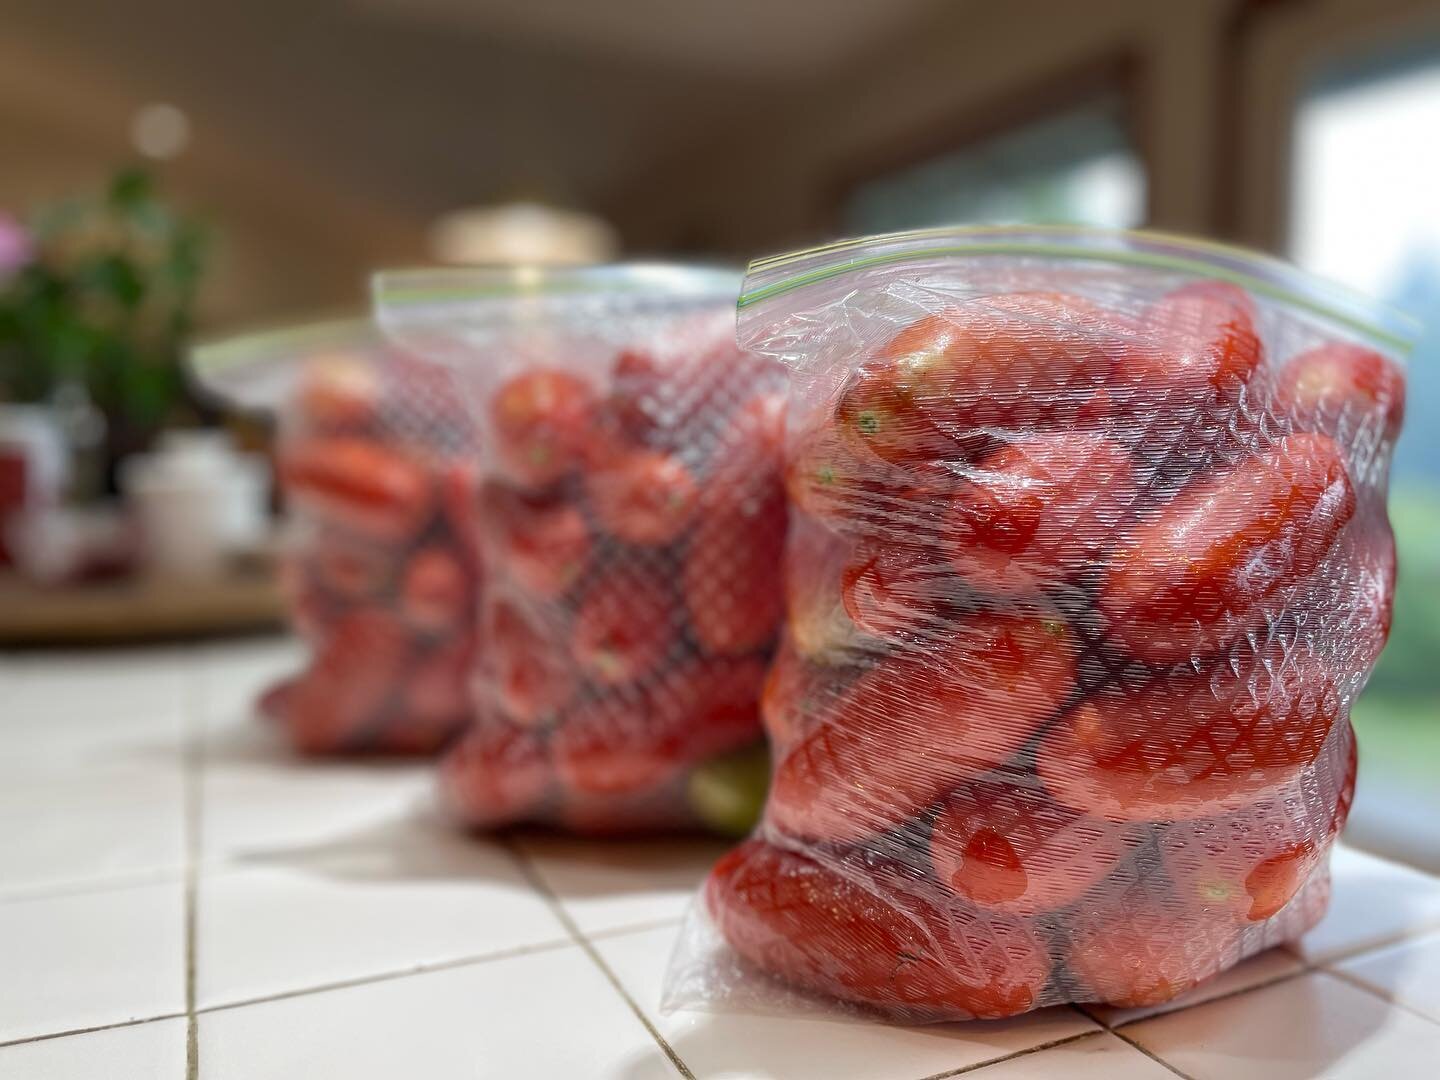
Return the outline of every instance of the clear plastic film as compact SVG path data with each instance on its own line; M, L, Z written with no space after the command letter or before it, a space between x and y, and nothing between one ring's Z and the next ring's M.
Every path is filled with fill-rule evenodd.
M752 837L716 865L691 913L667 979L667 1005L783 1010L829 1001L912 1022L1001 1017L1060 1002L1161 1003L1267 946L1298 938L1323 915L1328 897L1328 851L1350 808L1357 759L1348 713L1387 638L1396 559L1384 505L1389 461L1403 411L1405 326L1256 255L1161 236L1045 230L948 230L859 241L753 264L740 301L740 343L789 366L787 629L765 690L763 713L775 764L764 819Z
M533 821L580 832L612 833L706 826L744 833L758 813L767 771L757 703L784 605L780 576L786 517L782 472L784 370L779 364L737 350L733 325L739 275L698 268L633 265L589 269L389 273L376 280L381 325L397 347L451 365L459 374L480 435L477 517L486 581L479 614L482 661L475 674L475 723L441 765L442 801L457 820L479 829Z
M475 659L475 607L479 584L474 525L474 430L469 413L457 406L453 371L385 346L371 323L356 319L259 334L197 348L191 364L204 387L234 405L275 413L279 422L275 467L287 514L281 569L293 627L311 648L306 668L263 694L257 708L282 728L298 749L308 753L434 753L468 722L469 682Z

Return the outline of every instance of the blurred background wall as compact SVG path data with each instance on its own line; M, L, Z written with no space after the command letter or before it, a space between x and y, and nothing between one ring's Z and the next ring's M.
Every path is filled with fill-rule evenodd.
M220 311L340 299L375 259L422 258L427 221L455 206L520 195L589 206L609 215L632 250L749 252L804 241L842 228L844 189L886 169L1102 99L1109 100L1146 172L1146 220L1156 226L1224 234L1268 246L1284 244L1290 115L1309 71L1346 53L1397 46L1440 31L1440 9L1415 0L1192 0L1182 5L1110 0L1076 4L1029 0L993 5L927 0L799 0L683 5L634 0L595 5L576 0L520 5L500 0L264 0L240 6L137 0L124 4L4 0L7 33L0 44L0 133L6 147L0 203L20 205L60 188L83 185L125 153L133 114L149 102L173 102L188 118L192 140L170 168L177 191L221 216L232 249L215 301Z
M81 188L134 151L130 134L139 110L158 101L182 109L189 131L184 148L163 168L169 189L213 218L224 242L204 298L208 319L257 317L357 301L364 272L377 263L427 259L427 229L443 211L521 198L592 210L609 219L629 252L750 255L849 230L864 220L849 203L858 186L927 160L981 149L1011 133L1089 110L1108 124L1051 131L1049 165L1084 156L1105 135L1137 160L1144 186L1138 223L1220 235L1283 251L1290 239L1292 118L1317 72L1371 52L1391 52L1440 35L1440 7L1426 0L1194 0L1181 4L1102 0L1079 4L1018 0L1001 6L931 0L800 0L674 5L652 0L515 4L502 0L260 0L242 6L139 0L126 3L2 0L6 34L0 40L0 205L22 208L59 191Z
M186 101L189 135L177 156L162 167L166 186L179 200L203 213L217 231L221 249L205 289L206 314L213 321L301 311L315 306L354 301L362 269L375 259L400 258L417 251L419 222L373 201L327 169L313 166L236 132ZM174 86L141 52L131 57L91 53L79 46L86 33L65 33L65 22L75 18L75 30L88 25L74 9L63 16L52 5L33 33L24 19L31 13L11 11L0 6L8 31L0 37L0 145L4 146L0 178L0 205L22 211L66 195L96 189L120 163L140 159L131 134L138 114L147 104L176 98L159 92ZM156 54L171 50L201 64L185 42L164 37L151 40ZM124 21L136 35L151 32L143 3ZM125 6L93 3L96 14Z

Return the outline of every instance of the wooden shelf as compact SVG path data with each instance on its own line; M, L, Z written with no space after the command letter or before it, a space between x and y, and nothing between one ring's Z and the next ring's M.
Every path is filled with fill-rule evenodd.
M112 643L272 629L283 624L285 608L272 567L251 565L213 580L186 580L143 577L83 586L44 587L28 583L12 575L0 575L0 645Z

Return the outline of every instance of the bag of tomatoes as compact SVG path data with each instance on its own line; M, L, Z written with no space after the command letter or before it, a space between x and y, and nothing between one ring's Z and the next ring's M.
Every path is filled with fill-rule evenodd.
M1356 753L1348 712L1387 638L1396 563L1385 503L1388 464L1403 412L1402 335L1283 265L1241 252L1155 236L1027 229L923 232L850 243L755 263L740 301L740 342L790 367L787 489L795 508L788 543L788 628L765 690L763 711L775 765L762 825L710 873L669 976L669 1004L833 1000L902 1020L994 1019L1065 1001L1137 1006L1163 1002L1263 948L1301 936L1326 910L1329 848L1349 813Z
M306 753L433 754L468 722L478 580L474 520L474 429L467 410L457 407L452 371L383 346L372 324L357 320L243 338L197 350L193 364L204 382L231 402L279 415L275 468L288 516L281 572L293 626L312 651L306 670L263 693L258 709L282 728L297 748Z
M745 354L735 345L734 310L739 275L697 268L634 265L535 272L469 271L382 274L378 286L382 324L399 346L451 364L464 375L480 438L479 535L486 580L478 618L483 659L477 669L475 725L442 763L442 797L456 818L477 829L534 821L580 832L617 833L707 825L742 834L756 820L767 775L757 703L784 605L780 577L787 509L782 476L784 368Z

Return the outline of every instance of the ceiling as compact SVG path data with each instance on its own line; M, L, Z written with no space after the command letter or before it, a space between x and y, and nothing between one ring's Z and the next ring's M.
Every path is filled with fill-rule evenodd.
M525 3L512 0L350 0L356 7L399 20L447 25L457 30L498 35L543 47L566 46L621 61L663 63L725 77L788 80L813 75L863 52L876 36L894 32L933 4L931 0L733 0L723 3L674 0L554 0Z
M0 0L7 37L65 56L71 68L102 73L136 102L171 101L191 115L197 142L211 136L365 200L423 219L453 207L521 193L597 207L670 156L702 142L799 81L858 62L879 35L898 34L946 0L730 0L724 3L684 3L671 0L253 0L242 3L206 3L193 0Z

